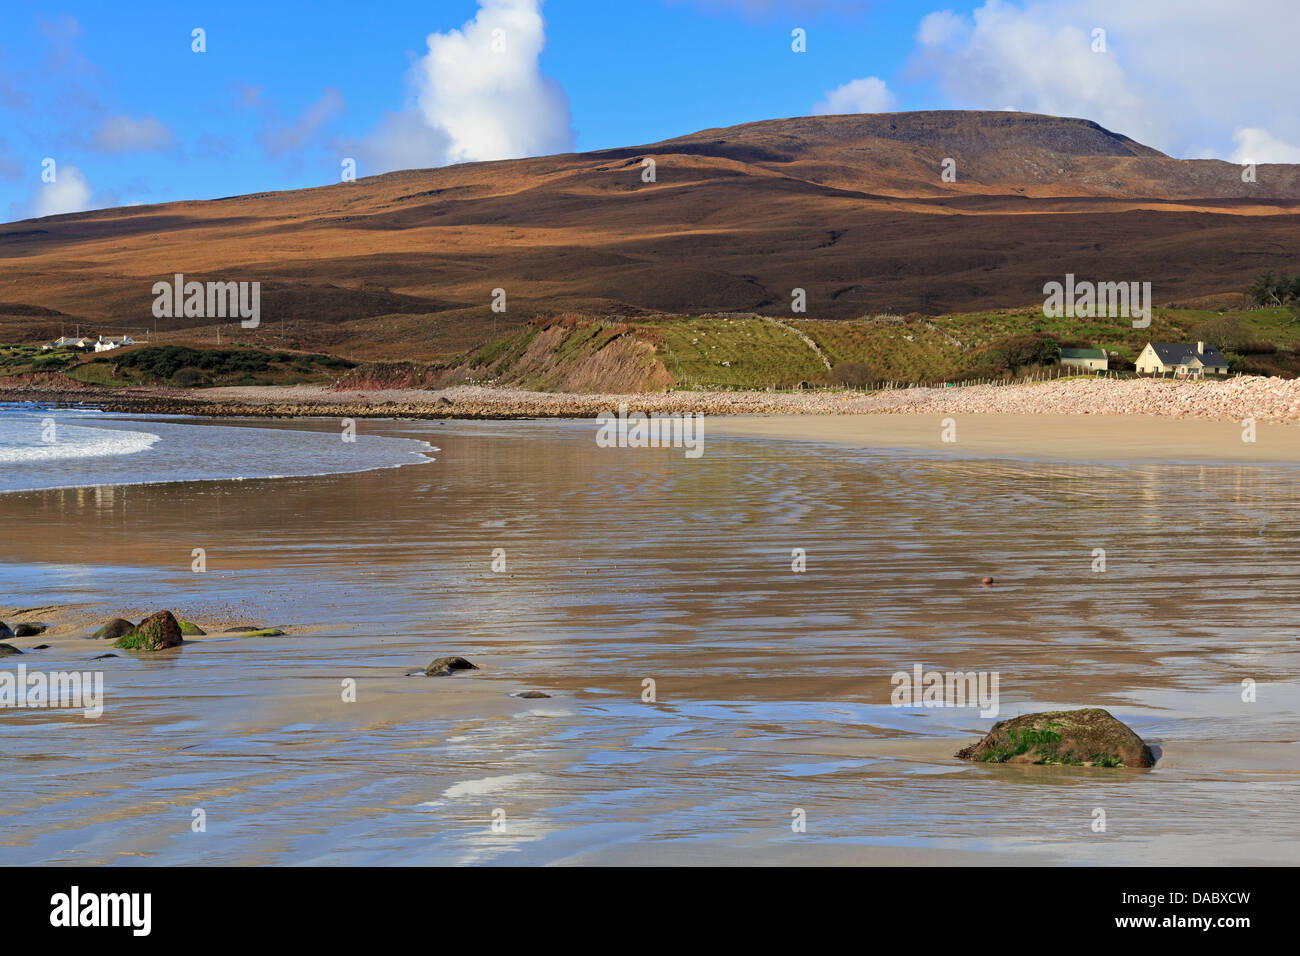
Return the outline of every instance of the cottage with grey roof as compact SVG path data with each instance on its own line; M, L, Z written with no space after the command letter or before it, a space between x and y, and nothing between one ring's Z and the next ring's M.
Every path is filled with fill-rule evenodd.
M1228 365L1218 348L1203 342L1189 343L1169 343L1149 342L1135 360L1136 371L1145 374L1158 374L1184 378L1203 378L1206 374L1217 375L1227 375Z
M130 335L114 336L106 336L100 335L98 340L94 346L94 351L98 353L115 349L121 347L135 344L134 339Z

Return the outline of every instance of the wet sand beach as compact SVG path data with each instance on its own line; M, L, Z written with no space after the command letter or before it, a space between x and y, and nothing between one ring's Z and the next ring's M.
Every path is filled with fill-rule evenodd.
M1300 463L1300 428L1293 424L1256 422L1248 432L1240 422L1229 420L1175 419L1134 415L1079 416L1056 414L911 414L907 415L763 416L717 416L707 419L707 430L716 435L849 444L863 448L911 450L961 456L978 456L1088 463L1147 462Z
M336 863L1155 864L1293 864L1300 841L1291 797L1300 778L1300 648L1294 625L1300 525L1289 425L1260 430L1256 461L1234 460L1240 427L1199 422L1153 446L1155 423L1079 419L1087 438L1062 439L1055 421L1005 423L1018 444L979 420L957 416L958 442L940 444L934 417L706 418L706 454L692 461L678 449L599 449L592 421L477 422L363 421L359 434L418 440L438 450L422 463L355 473L17 491L0 495L6 550L0 565L1 620L51 623L0 668L101 669L105 714L94 721L65 711L0 709L0 863ZM970 708L893 707L891 674L923 667L999 672L1001 718L1050 708L1106 707L1159 750L1154 770L968 764L952 757L994 723ZM84 637L96 623L167 607L210 631L179 649L89 662L110 648ZM338 434L337 420L195 422L179 442L220 448L224 425ZM445 679L403 675L453 653L482 668ZM217 632L235 622L283 627L285 638L249 638ZM1223 459L1159 461L1184 443ZM1106 833L1091 830L1096 807L1107 811ZM192 549L204 548L206 571L192 571ZM159 430L147 416L114 426ZM1257 700L1242 701L1242 680L1256 682ZM791 831L793 812L804 811L807 832ZM794 548L805 550L806 570L792 570ZM192 831L194 810L204 810L207 831Z

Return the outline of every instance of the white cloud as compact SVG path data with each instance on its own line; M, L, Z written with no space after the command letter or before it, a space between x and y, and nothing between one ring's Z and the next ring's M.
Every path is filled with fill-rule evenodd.
M948 10L932 12L922 19L916 35L917 42L929 46L946 44L957 37L964 30L964 23L963 18Z
M150 116L135 118L125 115L117 115L105 119L94 133L93 145L102 151L125 153L129 152L164 151L171 148L174 143L172 133L165 124Z
M70 165L58 165L56 169L55 182L39 184L31 198L28 214L34 218L81 211L88 208L92 192L91 185L79 169Z
M1053 13L1058 8L1035 4L1024 9L998 0L989 0L968 19L946 12L926 16L916 34L924 67L938 75L943 90L963 106L996 110L1013 101L1021 111L1090 118L1109 128L1146 142L1158 134L1155 121L1145 113L1115 52L1093 53L1090 20Z
M1243 128L1235 131L1233 137L1236 147L1231 156L1231 161L1237 163L1251 162L1260 164L1269 163L1300 163L1300 147L1281 141L1262 128Z
M825 98L814 106L813 115L889 112L893 110L896 103L895 98L883 80L873 77L855 79L825 94Z
M538 61L545 40L539 0L484 0L477 15L461 29L428 37L429 52L422 61L423 81L419 96L420 108L430 128L445 130L450 138L449 161L492 160L559 151L572 146L568 98L560 86L540 75Z
M1248 8L1213 0L1023 0L988 0L968 17L941 10L921 19L917 32L917 68L936 79L952 106L994 110L1012 103L1024 111L1084 117L1176 156L1203 151L1208 143L1219 156L1229 155L1236 130L1267 130L1274 147L1300 141L1300 112L1293 109L1293 91L1300 86L1300 59L1294 56L1294 32L1278 27L1294 21L1294 0L1252 0ZM1093 29L1106 30L1106 52L1093 52Z
M268 115L258 136L259 141L270 155L277 156L290 152L297 153L307 147L322 127L332 119L347 109L342 93L336 88L331 87L326 89L320 98L311 104L292 122L285 124L278 123ZM255 88L244 87L242 92L245 102L256 102L259 95ZM248 90L254 90L251 101Z
M420 113L409 111L388 113L362 144L346 147L346 151L359 152L364 166L357 173L362 176L395 169L422 168L445 164L450 139L444 130L431 128Z
M540 74L539 58L546 39L540 0L481 0L476 16L457 30L432 34L427 38L428 52L416 65L412 75L416 104L412 115L390 115L369 135L362 151L380 169L443 165L460 162L504 159L566 151L574 147L568 96L558 83Z

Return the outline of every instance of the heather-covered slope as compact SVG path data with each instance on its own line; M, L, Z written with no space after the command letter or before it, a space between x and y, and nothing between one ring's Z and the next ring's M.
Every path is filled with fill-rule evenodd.
M806 289L808 317L839 319L880 312L938 313L1041 303L1043 283L1069 272L1096 279L1150 281L1157 304L1243 289L1261 271L1294 271L1300 236L1300 167L1262 165L1252 185L1232 163L1174 160L1088 121L1017 113L956 111L798 118L710 130L647 146L396 173L313 189L98 211L0 226L0 342L56 334L78 322L97 330L139 330L154 326L152 284L180 272L192 279L260 281L263 324L249 331L227 320L222 337L260 345L329 351L361 359L428 359L469 349L537 315L575 309L598 314L723 311L789 316L792 289ZM157 319L157 328L215 341L217 323L205 318ZM507 291L507 312L489 311L494 288ZM941 180L942 163L954 159L957 182ZM655 182L642 181L644 159L655 160Z

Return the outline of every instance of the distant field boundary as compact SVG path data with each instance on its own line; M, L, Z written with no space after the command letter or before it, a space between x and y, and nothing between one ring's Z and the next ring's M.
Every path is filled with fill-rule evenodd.
M792 333L802 341L814 352L824 365L828 372L832 370L832 364L814 340L801 330L797 329L774 317L758 316L776 326Z

